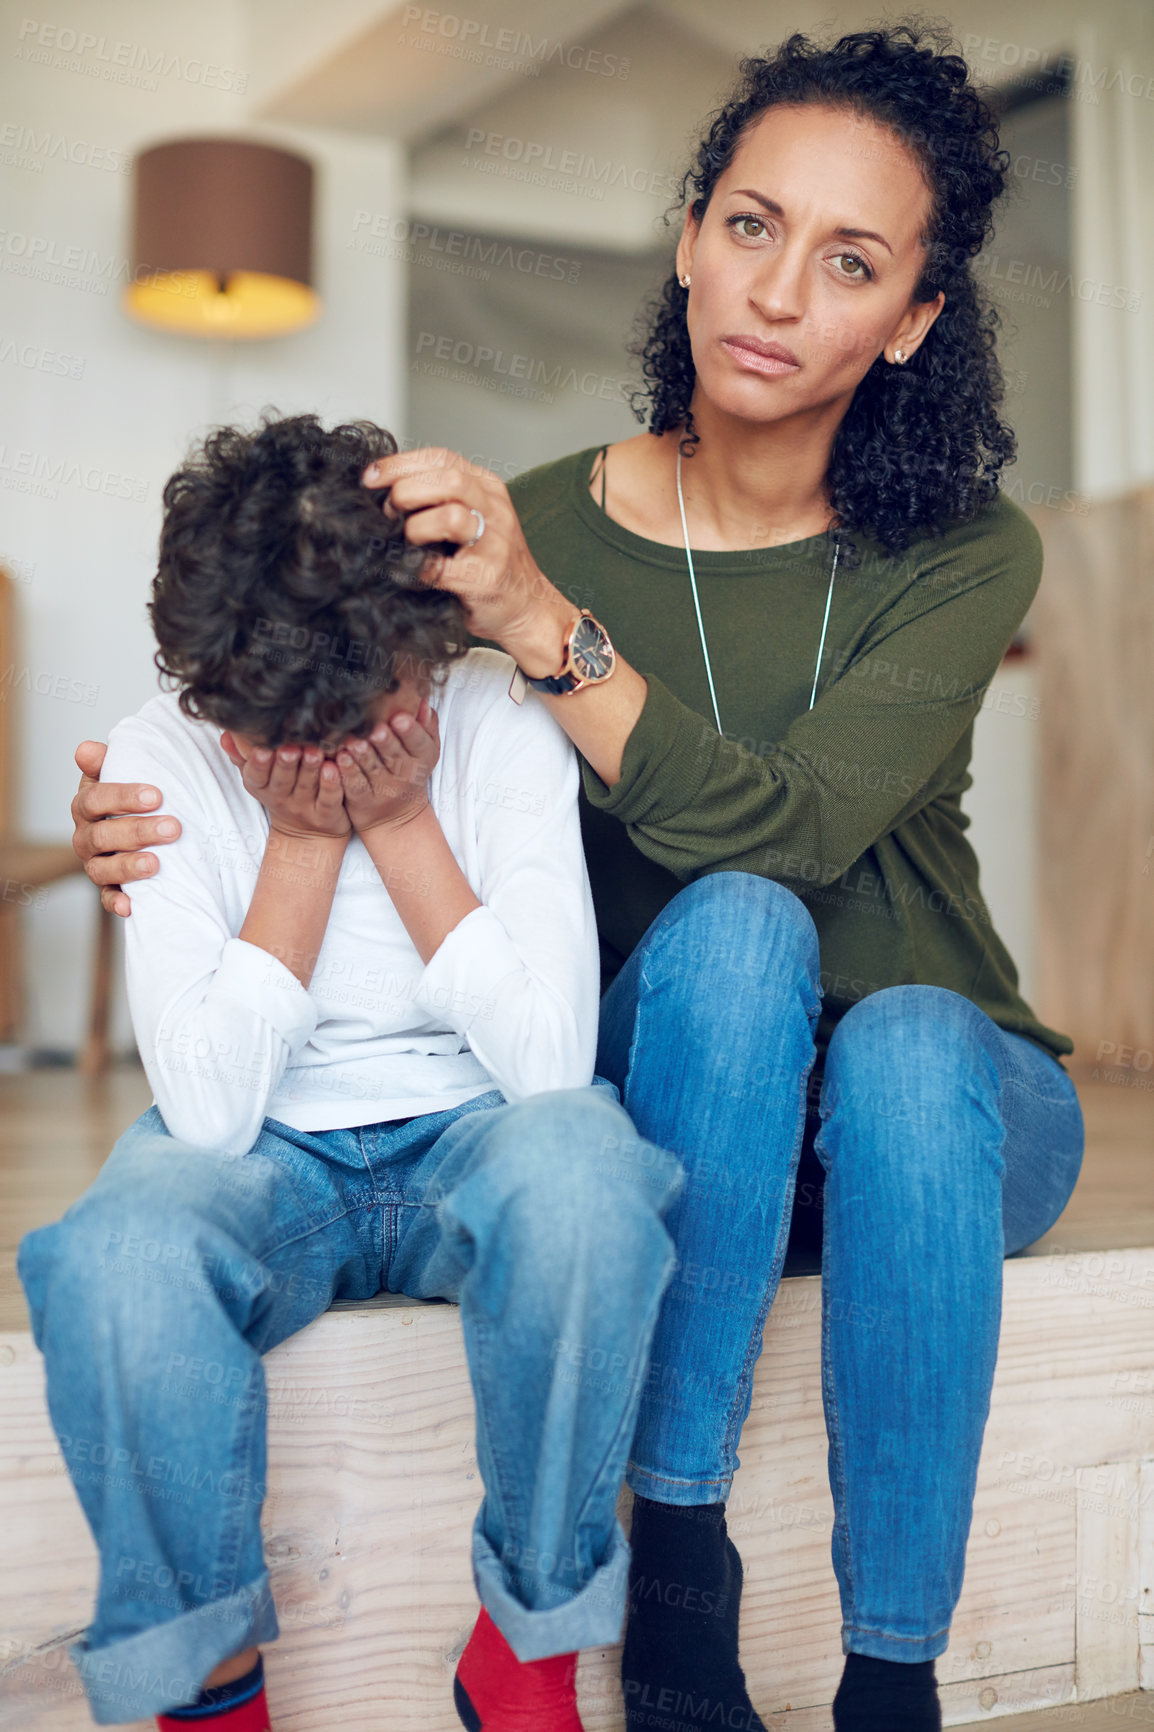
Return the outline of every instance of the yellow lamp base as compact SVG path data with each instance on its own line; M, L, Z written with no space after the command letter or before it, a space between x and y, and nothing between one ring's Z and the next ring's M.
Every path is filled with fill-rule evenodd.
M137 321L165 331L208 338L245 339L277 337L292 333L314 322L322 311L319 296L310 287L289 279L253 272L235 272L223 284L215 274L200 270L158 273L143 282L128 284L123 295L124 309Z

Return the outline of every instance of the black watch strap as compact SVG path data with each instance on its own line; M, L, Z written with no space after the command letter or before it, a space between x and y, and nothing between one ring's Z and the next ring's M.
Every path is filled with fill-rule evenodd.
M566 673L559 676L549 676L538 678L526 676L526 683L532 688L553 695L565 695L572 691L579 682L576 676L570 673Z

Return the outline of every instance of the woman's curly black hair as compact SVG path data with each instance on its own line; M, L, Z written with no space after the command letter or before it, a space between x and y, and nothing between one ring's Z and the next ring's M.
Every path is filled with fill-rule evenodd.
M969 80L968 68L943 25L917 20L843 36L828 47L795 32L770 56L743 59L739 82L710 125L681 184L679 210L692 192L691 214L700 223L715 186L747 131L769 107L818 103L859 115L889 129L912 153L933 196L926 231L924 269L913 295L921 303L944 292L945 305L917 352L904 367L876 359L862 380L835 438L827 478L834 514L834 532L846 536L856 530L896 554L917 537L971 518L995 499L1000 471L1015 455L1014 434L998 415L1004 388L995 346L997 316L976 283L971 264L991 234L995 205L1006 189L1010 158L999 146L995 115ZM683 451L688 456L699 439L690 408L696 375L686 321L686 294L673 271L650 306L632 351L642 362L643 385L632 395L633 410L655 435L685 423Z
M423 550L406 545L400 524L384 518L380 504L387 490L362 487L359 476L369 463L398 449L391 435L367 421L324 428L314 414L283 418L266 409L256 430L218 427L196 448L166 484L158 566L148 609L159 647L154 660L169 684L179 684L181 710L274 746L288 741L326 743L371 730L375 700L409 671L434 677L467 647L465 615L455 595L420 584Z

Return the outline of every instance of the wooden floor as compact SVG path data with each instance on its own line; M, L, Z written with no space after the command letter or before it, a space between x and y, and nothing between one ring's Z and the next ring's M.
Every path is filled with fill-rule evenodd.
M151 1095L141 1067L122 1063L100 1079L87 1080L74 1070L53 1068L0 1077L0 1330L26 1328L26 1313L15 1271L15 1250L23 1233L57 1218L92 1183L117 1136L150 1104ZM1134 1086L1094 1081L1089 1073L1075 1074L1086 1123L1086 1152L1081 1176L1070 1203L1059 1221L1025 1255L1102 1251L1154 1245L1154 1074L1133 1073Z

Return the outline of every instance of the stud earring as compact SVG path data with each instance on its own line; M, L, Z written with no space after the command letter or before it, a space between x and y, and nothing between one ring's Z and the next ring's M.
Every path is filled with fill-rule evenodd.
M900 349L895 350L894 361L900 365L904 364L907 358L904 350Z
M679 278L680 285L684 288L688 289L691 282L691 277L688 273Z

